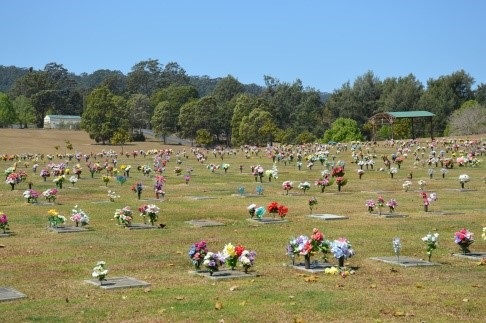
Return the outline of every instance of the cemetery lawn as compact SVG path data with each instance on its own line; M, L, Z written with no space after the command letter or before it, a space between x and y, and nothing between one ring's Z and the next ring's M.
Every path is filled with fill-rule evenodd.
M265 170L272 168L273 160L262 151L247 158L239 148L233 148L234 153L214 157L210 148L205 163L198 162L188 146L166 145L149 138L146 142L125 144L122 151L171 149L173 153L165 169L165 197L156 201L153 189L155 174L144 176L136 166L148 165L153 167L153 155L132 157L118 155L118 166L131 164L130 178L122 185L112 178L106 187L101 178L107 171L90 175L84 159L79 163L82 168L81 178L74 186L65 182L54 205L48 205L41 195L38 205L28 204L21 194L28 188L26 181L17 185L13 191L5 181L0 187L0 210L8 215L12 236L0 238L0 286L13 288L28 296L24 299L0 302L0 322L199 322L385 322L484 322L486 298L486 263L452 256L460 250L454 242L454 233L464 227L475 233L475 243L470 247L473 252L486 252L486 241L481 238L482 228L486 226L486 185L482 178L486 176L485 155L477 157L484 161L476 167L454 167L442 178L439 164L430 180L428 173L429 166L414 166L412 151L392 179L389 173L376 171L383 165L381 156L395 154L396 148L376 146L374 170L367 170L360 181L357 172L358 166L352 162L350 144L346 152L329 151L345 163L347 183L339 193L335 184L322 191L313 184L325 168L317 161L311 170L304 161L300 172L294 163L277 163L279 178L256 183L250 171L251 166L261 164ZM82 131L18 129L0 129L0 155L99 153L110 150L120 153L123 147L96 144ZM345 262L355 273L344 278L338 275L310 274L293 268L285 250L290 239L302 234L309 236L316 227L330 240L346 236L357 253ZM215 280L187 273L194 268L188 256L190 245L204 239L210 251L221 251L226 243L241 244L257 253L255 266L249 270L257 276L251 279ZM439 243L431 258L438 266L408 268L371 260L371 257L394 256L392 244L393 237L401 237L401 255L427 260L425 245L421 238L430 232L439 234ZM129 206L134 212L134 224L143 222L137 210L140 205L153 203L160 207L157 224L166 224L164 229L130 230L118 225L114 219L114 210ZM99 260L105 260L109 278L127 276L149 282L151 287L113 290L103 290L84 281L91 278L92 269ZM59 234L48 230L47 211L54 208L67 218L66 226L74 225L68 218L76 204L91 217L87 232ZM247 206L253 203L265 207L273 200L290 208L285 223L264 225L250 221ZM366 199L377 199L380 194L387 201L392 198L399 202L395 212L406 216L402 218L386 218L367 212ZM35 190L40 193L55 186L50 176L45 183L38 173L48 162L45 156L34 175L31 160L18 161L17 168L25 170ZM437 192L438 198L425 213L417 183L419 179L426 180L426 192ZM346 220L325 221L309 217L308 200L311 196L318 198L312 214L331 214L347 216ZM211 227L194 227L185 222L198 219L214 220L226 225ZM139 181L145 186L140 202L130 187ZM409 172L413 172L412 188L406 193L402 186ZM226 174L220 167L213 174L206 165L231 164ZM458 176L467 173L471 180L461 192ZM287 196L282 188L282 181L293 181L294 187ZM175 175L176 153L180 153L182 176ZM304 194L297 187L303 180L311 183L311 189ZM112 202L108 201L107 190L115 191L121 197ZM13 165L14 161L0 161L2 171ZM193 169L188 185L183 180L187 169ZM265 189L262 196L254 196L259 184ZM53 157L53 163L66 162L67 157ZM243 197L237 191L241 186L249 196ZM331 253L327 255L330 263L337 264ZM66 148L66 139L73 145L73 151ZM107 157L98 157L96 161L103 163ZM421 158L426 158L431 150L426 150ZM78 162L71 159L68 169ZM419 145L426 146L426 138ZM188 158L181 156L184 149Z

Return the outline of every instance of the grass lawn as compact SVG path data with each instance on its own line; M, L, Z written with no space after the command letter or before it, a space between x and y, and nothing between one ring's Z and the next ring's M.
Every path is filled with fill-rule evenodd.
M363 322L484 322L486 315L486 263L452 256L460 250L454 242L454 233L464 227L475 233L475 243L470 247L473 252L486 252L486 241L480 236L486 224L486 167L484 162L475 167L454 167L442 178L439 166L432 165L433 178L429 178L427 165L414 165L414 146L392 179L388 171L377 171L384 166L381 156L396 153L398 147L369 146L369 153L376 155L374 169L370 169L359 179L350 147L340 152L330 148L330 155L345 162L347 184L339 193L335 183L322 193L314 184L326 167L317 161L310 170L305 159L300 171L295 163L277 163L278 179L257 183L251 173L251 165L262 165L265 170L272 168L273 161L262 149L258 155L235 148L221 157L201 148L208 160L198 163L190 146L165 146L156 140L122 146L124 152L170 149L172 153L163 174L166 178L164 199L156 200L153 189L155 173L145 176L136 167L144 165L153 166L154 154L134 157L121 154L122 147L94 144L85 132L52 130L16 129L0 129L0 155L18 155L18 159L0 161L2 171L17 163L17 168L25 171L35 190L40 193L55 186L51 175L45 182L38 174L49 162L47 155L52 155L54 164L68 161L69 170L78 163L74 158L70 161L66 154L101 154L93 162L112 162L101 152L116 151L118 169L122 165L132 165L129 179L122 185L113 178L105 185L101 178L107 171L91 175L84 159L79 162L82 172L80 180L73 185L65 181L54 205L49 205L41 195L38 204L27 204L22 194L28 187L26 181L16 185L14 190L7 184L0 185L0 211L7 213L13 235L0 238L0 287L12 287L28 296L24 299L0 302L0 321L7 322ZM344 278L339 275L312 274L291 268L285 249L291 238L302 234L310 236L316 227L330 240L345 237L351 242L356 254L345 262L355 273ZM216 281L187 273L194 268L187 254L191 244L205 239L211 252L221 251L226 243L241 244L257 253L255 266L250 269L255 278ZM402 244L401 255L427 260L426 247L421 238L430 232L439 234L439 243L430 260L438 266L405 267L374 261L371 257L394 256L392 239L400 236ZM160 207L157 224L166 224L164 229L130 230L118 225L114 219L114 211L129 205L134 212L134 223L142 223L137 207L152 203ZM91 278L92 269L99 260L105 260L109 277L128 276L149 282L151 287L113 290L104 290L83 281ZM52 207L67 218L66 226L74 225L68 218L76 204L90 216L89 232L57 234L48 230L47 213ZM249 220L247 206L253 203L265 207L273 200L289 208L285 223L263 225ZM393 198L399 204L394 212L406 216L401 218L389 218L369 213L364 203L381 195L387 201ZM420 179L427 181L426 192L437 192L438 198L425 213L418 183ZM311 213L343 215L347 220L325 221L309 217L308 200L315 196L318 202ZM215 227L194 227L185 222L197 219L215 220L225 225ZM144 186L140 202L130 188L137 182L142 182ZM467 173L471 179L462 191L457 177ZM209 164L220 165L231 164L226 174L220 167L212 173L208 168ZM294 188L286 196L281 183L293 180ZM296 187L305 180L312 184L310 190L304 193ZM401 186L413 172L412 187L406 192ZM419 160L429 157L430 149L418 150ZM115 191L120 197L109 203L107 190ZM179 158L183 174L179 176L174 172ZM183 175L192 168L190 181L186 185ZM251 196L242 197L237 193L240 186ZM35 174L32 170L36 153L39 165ZM258 185L264 188L262 196L254 196ZM73 151L66 148L66 139L73 145ZM329 261L337 266L337 260L328 254ZM446 150L446 146L440 143L435 150ZM20 159L23 154L33 155L24 160ZM459 150L469 151L468 147L460 146ZM418 146L427 146L425 139Z

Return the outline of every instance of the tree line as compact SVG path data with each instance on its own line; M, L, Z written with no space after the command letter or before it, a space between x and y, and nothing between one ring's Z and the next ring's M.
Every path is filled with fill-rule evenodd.
M251 144L262 145L276 141L282 143L297 144L323 140L339 141L371 138L371 126L367 119L379 112L427 110L434 113L434 135L485 133L486 84L481 83L473 90L474 79L463 70L428 80L425 87L413 74L402 77L391 77L381 80L369 71L329 93L324 93L312 88L304 88L300 79L290 83L282 82L271 76L264 75L264 86L240 83L233 75L214 79L207 76L189 76L183 68L173 61L163 65L156 59L148 59L135 64L126 76L121 71L103 70L75 75L58 63L49 63L41 70L0 66L0 127L15 125L26 128L30 123L42 129L46 114L80 115L82 119L81 127L97 142L110 143L130 141L134 133L140 133L142 129L150 128L163 139L172 134L204 145L219 144L232 145ZM380 128L377 139L409 138L411 129L410 120L401 120L392 128L385 126ZM429 133L429 124L425 122L417 128Z

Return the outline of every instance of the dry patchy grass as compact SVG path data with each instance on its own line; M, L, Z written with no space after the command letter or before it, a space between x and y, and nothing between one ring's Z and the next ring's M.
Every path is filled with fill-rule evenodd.
M91 217L91 231L74 234L56 234L46 230L47 211L54 206L26 204L21 195L27 184L19 184L12 192L7 184L0 186L0 209L8 214L14 235L1 240L0 285L13 287L29 296L23 300L0 303L1 319L11 322L39 321L44 322L82 322L105 321L130 322L213 322L223 319L227 322L266 322L319 321L348 322L405 321L450 322L461 321L484 322L485 284L485 266L478 266L476 262L451 256L458 249L453 240L453 233L464 226L477 234L472 250L486 251L486 242L480 239L481 228L486 225L483 177L486 173L484 163L477 168L451 169L445 178L428 179L427 168L414 168L410 159L405 160L399 173L392 179L385 173L368 170L360 181L348 150L336 157L345 161L349 182L340 194L333 185L322 194L314 185L305 195L295 189L287 197L280 186L286 180L315 182L323 168L317 162L312 171L304 167L299 172L294 163L286 166L279 162L279 180L263 181L264 193L261 197L245 198L236 195L238 187L243 186L247 192L254 192L257 184L249 173L250 165L261 164L267 170L273 165L270 158L262 156L245 159L242 152L226 156L223 161L231 165L227 174L220 170L212 174L206 167L207 163L219 164L224 162L208 153L208 162L200 165L190 153L190 147L164 146L159 142L151 141L123 147L125 151L170 148L176 153L185 149L190 158L182 160L182 169L194 168L189 185L173 172L175 165L173 156L167 167L166 198L154 202L162 208L158 223L168 224L164 230L129 231L116 225L113 219L114 210L128 205L135 209L141 204L154 201L139 201L129 187L137 180L149 187L141 194L144 200L153 199L153 177L144 177L135 166L152 163L152 157L120 158L118 165L130 163L133 167L129 180L123 186L112 180L106 188L97 173L92 180L83 161L83 178L73 187L66 182L54 207L67 216L74 205L79 204ZM346 236L353 244L357 254L346 262L356 269L356 274L348 277L317 275L315 281L306 282L301 272L289 268L285 248L290 238L300 234L309 234L315 226L331 239ZM258 252L255 269L259 276L251 279L216 282L186 273L192 269L187 254L190 244L205 239L212 251L221 250L227 242L240 243ZM49 154L64 153L66 139L72 143L76 151L87 153L120 148L93 144L84 132L1 129L0 154L42 153ZM440 233L439 246L431 258L442 265L431 267L405 268L372 261L370 257L392 255L392 237L401 236L403 245L402 255L426 259L422 237L430 231ZM105 291L84 283L98 259L106 261L110 277L129 276L151 282L151 288ZM289 206L288 223L276 225L254 225L247 220L246 206L252 203L265 206L273 200ZM364 203L368 198L376 199L379 194L398 201L397 213L407 214L406 218L385 219L367 213ZM439 200L430 206L430 210L457 213L448 215L424 211L416 182L420 179L428 180L427 190L438 192ZM318 203L314 212L346 215L350 219L341 221L322 221L310 218L307 201L310 196L317 196ZM192 219L212 219L226 223L224 227L192 228L184 222ZM40 192L53 186L52 181L45 182L31 171L32 161L28 161L27 171L35 189ZM460 173L468 173L473 180L467 184L468 191L460 192L457 178ZM402 191L402 184L409 171L414 172L413 187L409 192ZM92 203L106 199L107 188L114 190L122 197L114 202ZM391 149L379 146L376 155L393 153ZM4 170L13 163L0 161ZM215 310L215 302L223 304L221 309ZM381 167L380 159L376 157L376 168ZM193 199L207 195L214 199ZM243 164L243 175L237 168ZM39 170L48 162L41 161ZM135 222L142 222L136 215Z

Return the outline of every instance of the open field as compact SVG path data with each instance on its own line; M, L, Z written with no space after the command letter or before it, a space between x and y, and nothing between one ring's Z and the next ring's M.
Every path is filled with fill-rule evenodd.
M427 166L413 166L414 158L410 152L395 176L376 170L384 166L380 156L395 153L397 149L381 145L369 149L376 154L374 170L368 170L359 180L349 149L339 153L333 148L329 153L346 162L347 185L339 193L335 184L322 192L314 184L325 167L318 162L310 170L304 161L300 172L294 163L277 163L279 177L270 182L265 177L262 184L256 182L250 172L251 166L259 164L270 170L274 162L262 151L247 158L239 148L221 158L208 151L205 163L198 162L188 146L163 146L158 140L123 146L124 152L172 149L173 153L163 175L167 178L164 198L156 202L153 190L154 172L148 178L136 169L140 165L152 165L154 156L118 156L118 165L132 165L130 176L122 186L113 178L106 187L101 178L106 171L91 176L84 160L80 162L83 171L80 180L73 186L67 181L58 194L56 205L35 205L27 203L21 194L28 188L25 182L16 185L13 191L7 183L0 184L0 210L8 214L12 236L0 238L0 287L12 287L27 295L25 299L0 303L0 322L223 322L455 322L459 321L484 322L486 315L486 266L451 255L459 250L453 234L464 226L476 234L471 250L486 252L486 241L481 238L482 228L486 226L486 185L482 178L486 176L485 155L477 157L484 161L476 167L453 167L442 179L439 168L433 165L434 175L430 180ZM356 273L347 277L319 274L315 276L290 268L286 248L290 239L302 234L311 235L313 228L318 228L328 239L349 238L357 254L345 262ZM23 129L0 129L0 155L30 154L54 154L53 162L60 163L69 159L54 155L69 153L95 154L111 150L120 152L122 147L95 145L84 132ZM210 251L221 251L226 243L241 244L257 252L256 264L250 271L259 275L250 279L216 281L188 274L193 267L187 254L190 245L206 239ZM370 257L393 256L392 239L398 236L402 239L402 256L427 259L423 238L428 232L439 233L439 243L431 258L440 266L407 268L374 261ZM129 206L135 211L134 222L142 222L136 210L141 204L153 203L161 208L158 223L166 224L166 229L128 230L117 225L113 218L115 209ZM54 208L69 219L71 209L77 204L91 217L88 233L57 234L47 230L47 211ZM105 260L109 272L108 277L130 276L149 282L151 287L107 291L85 283L98 260ZM288 223L263 225L248 221L247 206L252 203L264 206L273 201L289 206ZM403 218L384 218L367 212L365 201L380 196L398 201L396 212L408 216ZM34 175L32 170L33 160L19 161L17 167L26 171L34 189L40 192L55 187L51 177L44 182L38 173L49 163L45 156ZM319 201L312 213L325 213L348 216L348 220L324 221L309 217L308 199L314 195ZM417 182L425 179L427 192L437 192L438 198L425 213ZM197 228L184 222L194 219L209 219L221 222L226 226ZM179 152L182 170L193 169L189 183L174 173ZM264 188L263 196L241 197L236 193L243 186L248 193L254 193L258 184ZM140 202L130 186L140 180L145 186ZM219 169L212 173L206 166L212 164L230 163L228 172ZM459 174L468 174L471 178L465 189L460 191ZM282 181L293 180L294 188L287 196L282 189ZM412 171L412 188L406 193L401 186ZM303 181L311 182L311 189L304 194L296 186ZM107 190L113 190L122 197L108 203ZM2 171L12 166L14 161L0 161ZM69 140L75 149L68 151L64 140ZM425 149L420 158L425 159L431 150ZM107 157L98 157L96 161L103 163ZM78 163L72 158L69 168ZM330 253L329 262L337 263ZM440 144L436 151L446 149Z

